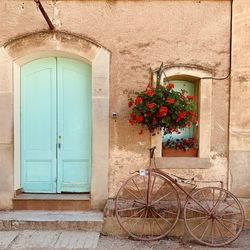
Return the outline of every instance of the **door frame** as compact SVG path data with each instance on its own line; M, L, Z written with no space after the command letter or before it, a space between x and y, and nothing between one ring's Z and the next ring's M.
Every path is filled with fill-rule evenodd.
M85 57L75 54L63 51L34 51L34 53L21 57L13 61L13 87L14 93L13 97L14 115L14 190L17 190L21 188L20 177L21 172L20 169L20 79L20 69L22 65L39 58L55 56L65 57L82 61L91 65L92 69L92 151L91 184L91 208L102 208L106 202L108 195L108 171L109 149L109 67L110 53L105 49L95 46L95 54L90 57L88 55ZM98 111L100 105L103 109L100 115ZM101 146L99 142L100 140L104 142ZM94 184L98 182L98 186Z

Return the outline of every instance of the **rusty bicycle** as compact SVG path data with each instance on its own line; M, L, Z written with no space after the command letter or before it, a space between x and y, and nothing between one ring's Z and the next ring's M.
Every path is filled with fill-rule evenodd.
M174 228L182 213L183 219L187 230L193 238L203 245L217 247L226 245L237 239L243 229L245 217L242 206L237 198L230 192L223 188L223 183L218 181L219 186L207 186L199 188L197 183L211 183L217 181L199 181L194 178L188 179L171 174L166 173L162 170L158 169L154 160L154 168L152 164L156 147L150 148L150 158L149 167L135 172L125 181L118 191L115 202L115 211L117 219L121 227L132 237L139 240L156 240L168 235ZM192 186L187 190L182 184ZM185 200L180 198L185 193Z

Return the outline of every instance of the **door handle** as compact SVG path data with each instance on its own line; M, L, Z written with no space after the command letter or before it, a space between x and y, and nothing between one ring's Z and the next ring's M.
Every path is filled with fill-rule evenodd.
M60 150L61 146L61 143L58 143L58 147Z

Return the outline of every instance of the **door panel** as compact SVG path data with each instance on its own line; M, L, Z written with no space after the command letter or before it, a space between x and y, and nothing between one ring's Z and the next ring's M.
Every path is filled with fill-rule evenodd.
M51 193L56 192L56 107L56 58L47 58L33 61L21 67L21 182L23 190L27 192Z
M57 65L58 93L58 143L60 143L60 148L58 148L58 179L57 192L89 192L90 188L91 145L91 67L85 63L65 58L58 58Z
M91 67L84 63L74 60L63 58L47 58L33 61L23 66L21 70L21 181L24 192L52 193L59 192L89 192L90 188L91 148Z

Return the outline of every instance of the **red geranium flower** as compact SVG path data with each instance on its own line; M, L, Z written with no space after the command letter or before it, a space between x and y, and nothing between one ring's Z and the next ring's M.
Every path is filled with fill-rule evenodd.
M137 123L139 123L143 121L144 117L141 115L136 115L135 119Z
M172 98L167 98L166 101L168 103L174 103L174 99Z
M130 116L132 120L135 120L136 115L133 113L131 113Z
M189 95L188 94L187 99L192 100L194 99L194 96Z
M186 116L186 112L184 111L183 111L178 114L178 118L184 118Z
M154 92L151 88L147 88L145 92L149 97L150 95L150 97L154 95Z
M146 106L150 109L151 109L157 104L153 103L147 103Z
M134 102L137 106L140 102L142 102L143 99L139 96L138 95L134 101Z
M129 100L128 103L128 107L131 108L133 103L133 100Z
M167 86L168 89L170 89L174 88L175 85L173 83L169 83Z
M163 106L161 106L157 113L157 117L162 117L167 115L168 109L167 107Z

